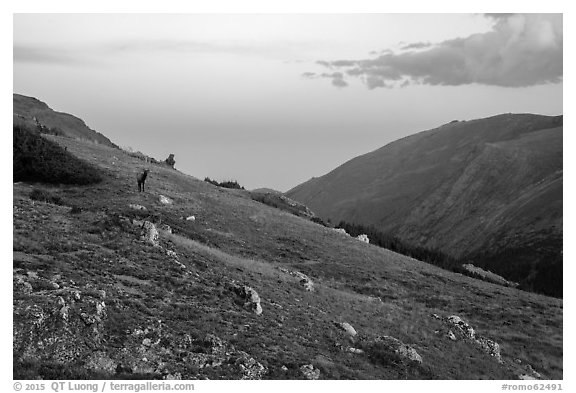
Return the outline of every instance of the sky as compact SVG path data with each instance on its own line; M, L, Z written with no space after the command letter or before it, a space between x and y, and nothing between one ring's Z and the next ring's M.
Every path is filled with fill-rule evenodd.
M321 176L354 157L372 151L396 139L455 120L467 120L505 113L563 114L563 19L562 14L369 14L15 14L13 18L13 92L38 98L55 110L74 114L120 146L140 151L161 160L174 153L177 169L201 179L235 180L248 189L264 187L285 191L313 177Z

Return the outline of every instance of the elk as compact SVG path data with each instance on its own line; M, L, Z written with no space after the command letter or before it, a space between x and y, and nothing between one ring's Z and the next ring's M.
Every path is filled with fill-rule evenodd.
M139 192L143 192L144 190L144 186L147 175L149 171L150 170L146 169L142 173L137 176L137 180L139 191Z

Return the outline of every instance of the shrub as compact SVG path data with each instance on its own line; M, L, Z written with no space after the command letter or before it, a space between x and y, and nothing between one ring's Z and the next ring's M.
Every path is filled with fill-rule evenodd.
M14 181L26 181L59 184L69 184L84 185L97 183L103 180L96 168L72 155L57 144L42 137L36 132L27 127L16 125L13 128L13 175Z
M237 181L233 180L234 181L228 181L222 182L220 183L215 180L210 179L209 177L205 177L204 181L214 185L217 186L225 188L234 189L240 189L244 190L245 188L241 186L240 185Z
M40 201L46 202L58 205L62 205L63 203L62 199L58 196L53 195L49 192L44 190L36 189L35 189L31 192L30 197L30 199Z

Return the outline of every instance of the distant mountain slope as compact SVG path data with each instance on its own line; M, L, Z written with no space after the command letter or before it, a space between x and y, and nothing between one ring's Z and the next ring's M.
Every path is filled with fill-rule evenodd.
M13 110L15 122L19 119L27 123L36 119L37 123L56 131L58 134L72 138L94 142L112 147L118 147L105 136L89 128L81 119L69 114L52 110L47 104L35 98L13 93Z
M475 260L476 265L489 266L492 270L514 280L533 280L543 268L542 263L551 263L550 258L561 258L562 230L562 116L553 117L527 114L505 114L484 119L451 123L398 140L372 152L353 159L320 178L315 178L288 191L286 195L305 204L323 219L361 223L392 233L407 242L441 250L458 258Z

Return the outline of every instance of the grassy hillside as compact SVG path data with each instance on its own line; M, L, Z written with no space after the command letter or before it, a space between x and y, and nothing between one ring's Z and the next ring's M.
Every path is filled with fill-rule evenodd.
M100 133L89 128L81 119L69 114L52 110L48 105L38 99L17 94L13 94L13 111L16 122L23 123L29 123L31 122L39 124L50 130L50 133L102 144L112 147L118 147L105 136Z
M563 301L467 278L359 241L289 213L252 200L249 191L220 188L160 165L151 165L145 193L138 193L135 176L146 164L116 149L51 135L47 137L109 175L99 184L84 186L34 186L59 199L60 205L30 199L33 186L23 183L14 184L14 378L116 378L305 379L514 379L522 375L555 379L563 377ZM262 313L258 316L245 302L241 285L247 285L259 294ZM157 246L141 237L143 221L154 222L160 231ZM446 321L455 314L475 328L477 341ZM499 343L502 362L488 353L480 336ZM336 324L346 321L359 333L353 337ZM171 199L171 204L160 203L160 194ZM312 292L302 285L312 280ZM419 363L412 350L422 358Z
M407 243L431 249L438 249L466 262L473 261L475 265L487 266L509 279L520 282L527 289L534 289L534 281L549 265L559 260L550 261L550 249L541 246L549 243L559 255L562 236L562 117L508 114L464 122L454 122L398 140L375 151L353 159L320 178L315 178L289 191L286 195L307 205L322 218L374 226L383 232L392 234ZM562 294L556 287L547 287L544 292L557 296ZM513 254L511 250L524 250L527 255Z

